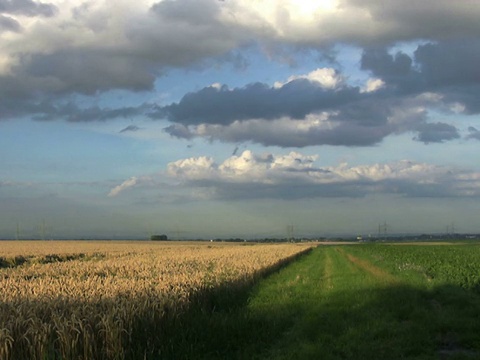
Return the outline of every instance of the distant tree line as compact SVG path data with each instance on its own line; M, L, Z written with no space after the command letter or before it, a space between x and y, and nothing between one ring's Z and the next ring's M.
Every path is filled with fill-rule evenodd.
M167 241L168 239L167 235L163 234L161 235L152 235L150 236L150 240L155 241Z

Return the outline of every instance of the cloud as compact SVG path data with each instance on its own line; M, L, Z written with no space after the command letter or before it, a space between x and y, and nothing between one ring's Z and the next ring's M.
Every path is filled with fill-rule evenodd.
M56 105L47 102L36 108L41 115L37 115L33 118L44 121L63 119L70 122L80 122L105 121L120 118L132 118L143 114L146 110L151 108L151 105L145 104L137 106L117 108L116 109L108 108L102 108L98 106L94 106L86 108L80 108L74 103L70 102L66 104Z
M468 139L475 139L480 140L480 131L474 127L470 126L468 129L469 134L467 136Z
M4 16L0 14L0 33L8 31L17 33L21 32L22 28L18 21L10 17L6 16Z
M118 185L111 188L107 196L111 198L116 197L125 192L131 191L133 189L154 188L152 187L163 188L169 188L171 191L171 185L161 181L158 176L148 175L144 175L140 176L133 176L127 179ZM167 197L171 197L172 194L169 193ZM150 196L149 194L145 196Z
M141 129L141 128L135 125L130 125L126 127L119 131L119 133L131 132L135 132Z
M419 63L423 78L429 86L436 87L447 87L471 85L480 83L480 77L476 63L480 58L480 40L475 39L469 40L461 40L433 43L429 43L419 46L415 52L415 61Z
M362 88L350 85L346 76L331 68L321 68L304 75L293 75L286 82L276 81L273 86L257 82L240 88L230 88L216 84L185 95L179 102L164 106L156 106L150 114L151 118L165 118L174 124L164 130L176 137L190 138L199 136L214 140L237 142L250 141L268 146L297 147L327 144L332 145L367 146L379 143L388 135L409 132L419 132L417 140L426 143L435 142L439 143L460 137L455 126L431 121L429 113L430 109L445 113L475 114L480 111L476 95L480 89L480 79L476 69L480 56L480 42L473 40L462 40L461 42L421 43L411 56L401 51L391 53L387 48L369 48L364 50L361 60L361 69L370 72L371 77ZM328 113L327 119L317 120Z
M28 106L6 101L13 96L7 92L0 102L4 101L4 116L37 112L35 118L40 120L65 119L69 121L93 121L132 117L145 114L153 119L166 119L173 123L165 128L166 132L175 137L188 139L200 137L227 142L253 142L269 146L298 147L318 145L369 146L380 143L386 136L408 132L420 132L416 139L425 143L450 140L458 137L458 130L429 121L428 108L449 113L453 112L471 114L477 112L476 90L480 88L474 66L479 57L476 47L480 48L480 44L467 42L462 45L448 43L422 43L410 56L402 52L391 53L385 48L369 48L362 53L361 68L372 74L363 87L349 85L348 78L338 70L331 68L319 68L306 74L292 75L285 81L276 81L273 86L262 83L254 83L238 88L232 88L217 83L186 95L179 102L164 106L148 104L114 109L97 107L81 108L72 102L56 104L48 100L32 103ZM462 55L462 69L450 69L454 64L449 59L436 60L437 56L446 57L450 50ZM13 90L19 86L12 81Z
M480 106L475 99L475 95L480 88L480 77L476 65L480 59L480 40L474 39L459 39L439 42L419 44L412 57L400 51L393 54L389 53L387 48L366 49L363 54L361 62L361 68L372 72L372 74L386 83L397 95L416 94L427 92L436 93L442 96L442 102L447 105L456 104L458 109L467 114L475 114L480 113Z
M22 15L30 17L38 16L51 17L55 15L58 9L55 5L51 4L43 3L39 2L35 2L31 0L0 0L0 13L6 13L14 15Z
M456 139L460 137L459 133L457 128L451 125L443 123L437 122L439 123L425 123L418 126L418 136L415 140L423 142L426 144L431 143L441 143L445 141Z
M127 189L131 188L135 186L139 183L139 178L135 177L131 177L123 182L119 185L112 188L108 194L109 197L115 197L119 195L119 194Z
M69 96L80 93L89 96L96 96L103 92L118 89L133 91L151 91L156 78L172 67L186 67L198 64L207 59L223 56L223 61L230 61L227 53L243 43L250 31L237 31L236 24L225 24L220 20L221 5L218 1L202 0L163 1L153 5L150 1L116 3L114 8L108 1L84 2L77 1L65 2L58 1L58 6L34 2L29 0L7 1L3 0L0 5L2 28L12 32L22 30L20 37L2 37L0 61L0 113L4 119L34 113L38 103L49 102L58 107L58 100L66 101ZM39 16L34 21L24 18L33 15L49 16L48 21ZM238 57L230 60L238 62Z
M164 131L172 136L177 138L190 139L195 136L193 131L192 131L187 127L181 124L173 124L163 129L165 130Z
M382 88L385 84L383 80L376 78L370 78L372 79L368 79L367 82L361 91L363 92L367 92L367 93L376 91Z
M237 156L232 156L219 164L209 157L188 158L168 164L167 173L170 177L182 181L185 186L208 190L211 197L219 199L272 198L296 199L314 197L356 197L374 193L395 194L414 197L447 197L480 196L480 173L457 170L445 167L409 161L401 161L385 164L350 166L344 163L337 166L321 167L314 166L318 156L306 155L295 152L284 155L265 154L257 155L248 150Z
M287 82L275 82L274 88L281 88L286 84L292 81L299 79L304 79L308 80L313 83L318 83L322 87L328 89L334 89L340 86L344 82L344 78L333 68L317 68L317 69L305 75L294 75L288 78Z
M230 89L225 86L212 86L206 87L196 92L185 95L179 102L163 107L157 107L156 111L150 115L154 118L166 118L173 122L188 125L205 123L210 124L228 124L238 120L243 120L259 118L266 119L273 119L285 116L295 119L303 119L310 113L333 109L348 102L360 98L360 92L358 88L352 87L343 87L339 89L325 88L320 81L299 77L281 85L270 86L260 83L253 83L241 88Z
M325 1L319 2L287 0L252 0L248 1L226 1L227 9L235 15L235 20L246 28L255 29L258 35L268 36L276 40L299 45L323 47L336 42L355 44L366 46L374 44L390 44L397 41L408 41L418 39L448 39L454 37L476 37L480 30L477 19L480 15L480 7L466 0L453 3L446 0L426 0L419 2L410 1L406 3L390 0L379 2L371 0L366 1L360 0Z
M390 0L382 2L352 0L316 2L285 0L180 0L120 2L113 7L108 1L85 2L78 0L66 2L55 0L45 2L0 0L0 120L26 116L41 120L94 121L146 115L156 119L166 119L172 123L164 130L175 137L190 138L201 136L220 141L250 141L266 145L293 147L327 144L333 145L366 146L378 144L388 135L414 131L427 123L428 107L465 114L480 114L478 98L480 87L477 66L480 57L479 24L480 8L469 1L424 1L406 5ZM94 104L96 98L113 90L122 89L132 92L154 92L156 80L173 68L189 68L229 62L240 69L250 65L241 52L250 46L257 47L273 59L288 57L302 49L317 52L321 56L333 55L332 46L339 43L351 45L363 53L360 68L370 76L363 86L349 82L349 75L333 68L318 68L305 74L296 74L269 84L258 82L235 88L216 84L185 95L175 103L112 108L77 104L78 93ZM432 126L422 131L418 139L444 141L455 134L431 135ZM413 53L392 50L401 41L410 45L421 41ZM426 93L438 96L435 101L420 98ZM325 113L329 114L326 121L311 121ZM414 102L415 113L407 108ZM287 139L287 131L292 131L292 139ZM269 132L279 135L276 140Z
M426 106L438 103L437 97L424 94L412 97L393 97L388 90L381 90L381 86L375 91L363 92L357 87L349 87L347 83L336 89L326 89L305 79L296 79L277 88L262 86L263 95L259 92L246 96L242 96L250 87L231 90L225 88L211 87L198 91L209 93L209 95L189 94L177 104L171 105L177 110L182 121L176 118L179 122L167 127L165 131L175 137L185 138L202 137L209 139L235 143L244 142L253 142L268 146L297 147L320 145L369 146L380 143L387 135L416 131L418 125L424 123L427 118ZM270 97L275 98L281 90L295 82L302 82L302 86L295 86L294 96L285 96L289 100L279 101L280 107L271 106L271 113L266 112L268 106L264 108L263 117L259 117L254 105L248 102L251 97L260 109L264 103L268 104ZM187 113L210 122L191 125L182 123L183 119L191 117ZM222 104L226 112L221 112L213 102ZM235 106L242 110L244 114L235 116ZM186 106L186 110L182 108L184 103L194 103L199 106ZM226 96L221 95L216 99L217 93L227 92ZM304 111L296 115L294 111L298 108ZM243 115L244 119L233 120ZM331 100L323 102L327 97ZM283 106L284 111L279 112Z
M412 67L413 63L412 58L406 54L400 51L394 54L390 54L387 48L375 48L371 49L365 49L362 55L361 62L361 70L370 70L375 76L388 84L393 84L399 86L408 87L404 84L417 83L418 75Z
M0 181L0 188L5 187L31 187L33 183L29 182L9 181Z
M235 143L250 142L258 143L267 146L300 147L319 145L369 146L379 142L390 132L388 127L372 128L349 124L343 124L331 119L331 114L326 113L315 115L310 115L304 120L293 120L289 118L282 118L274 120L255 119L235 122L228 125L217 125L205 124L188 127L176 124L166 128L165 131L173 136L183 138L203 137L212 140L216 139L225 142Z

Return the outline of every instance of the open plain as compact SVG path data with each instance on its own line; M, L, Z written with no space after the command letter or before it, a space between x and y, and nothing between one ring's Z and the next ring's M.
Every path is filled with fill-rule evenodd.
M186 242L99 242L69 241L29 242L2 242L0 281L0 359L301 359L480 359L480 247L478 243L459 243L387 244L292 243L280 244Z

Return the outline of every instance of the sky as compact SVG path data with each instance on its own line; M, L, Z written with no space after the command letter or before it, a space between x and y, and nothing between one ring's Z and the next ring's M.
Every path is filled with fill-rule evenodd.
M113 1L55 0L0 0L0 238L147 238L152 234L167 234L171 239L226 237L258 238L290 236L301 237L378 234L379 226L387 225L388 233L480 233L480 2L473 0L383 0L160 0Z

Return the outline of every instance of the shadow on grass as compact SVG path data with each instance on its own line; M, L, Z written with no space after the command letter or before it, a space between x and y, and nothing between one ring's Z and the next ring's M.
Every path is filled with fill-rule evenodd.
M172 348L162 352L162 358L173 359L466 359L480 359L480 297L476 294L454 286L442 286L429 291L416 289L408 286L392 286L386 288L338 292L324 299L306 294L291 297L290 301L273 302L252 309L246 302L235 308L222 308L211 311L191 310L180 323L172 337Z

